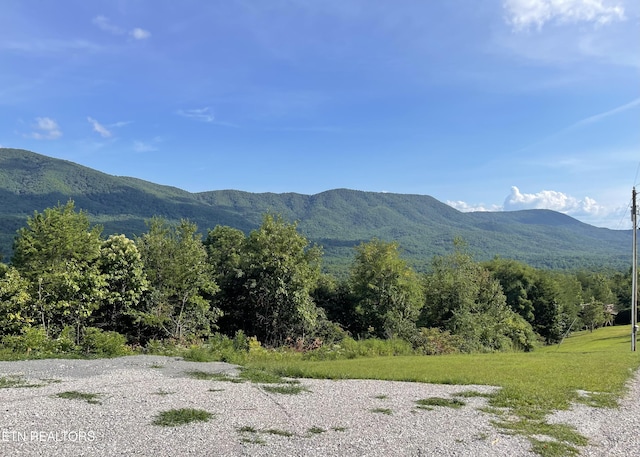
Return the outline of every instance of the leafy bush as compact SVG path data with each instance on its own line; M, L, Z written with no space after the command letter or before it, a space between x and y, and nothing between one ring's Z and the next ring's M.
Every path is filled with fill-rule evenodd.
M59 353L72 353L77 351L79 349L75 343L75 331L74 327L70 326L65 326L57 338L52 341L50 346L54 352Z
M420 328L412 340L413 348L419 353L425 355L431 355L450 354L460 352L463 342L459 336L453 335L448 331L444 331L437 328Z
M28 327L24 329L22 334L18 335L7 335L2 338L2 342L5 347L15 352L27 353L36 352L49 352L51 349L51 343L44 328L40 327Z
M189 348L183 355L186 360L202 362L215 361L220 361L232 363L241 363L247 358L247 354L252 351L252 348L258 348L262 349L259 342L254 337L248 338L242 331L238 331L232 340L226 335L217 333L210 337L206 344L200 345L195 345Z
M243 351L248 352L250 347L249 346L249 339L246 335L242 330L238 330L235 334L233 340L233 348L237 351Z
M174 340L164 340L150 339L145 345L144 352L149 354L169 356L175 356L180 354L180 348L176 344Z
M84 330L84 334L81 343L81 347L84 352L88 354L94 354L100 356L116 356L125 355L131 353L131 349L126 344L126 337L114 331L105 331L93 327L89 327Z

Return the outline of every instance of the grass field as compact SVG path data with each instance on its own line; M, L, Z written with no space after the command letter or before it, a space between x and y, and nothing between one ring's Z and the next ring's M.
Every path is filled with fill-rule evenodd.
M482 384L502 387L499 392L490 397L489 404L499 417L502 408L508 408L510 416L517 416L517 421L498 420L496 424L506 430L530 436L535 450L542 455L576 455L577 446L586 444L586 439L566 427L549 425L544 418L553 411L568 408L572 402L578 401L601 407L615 407L620 396L625 393L625 385L640 364L640 353L631 353L630 338L630 326L600 328L593 332L578 332L559 345L546 347L529 353L506 353L365 358L329 361L306 361L293 358L248 362L250 367L276 373L282 376L339 379L372 379L454 384ZM533 438L533 435L547 435L557 441L542 443ZM579 395L578 390L588 394Z

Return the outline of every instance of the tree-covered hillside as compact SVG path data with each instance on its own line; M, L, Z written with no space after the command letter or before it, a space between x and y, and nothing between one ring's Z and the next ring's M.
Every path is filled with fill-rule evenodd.
M455 238L463 238L478 260L496 257L513 258L541 268L610 268L625 269L630 263L631 233L593 227L554 211L536 210L512 212L462 213L429 196L366 192L344 189L331 190L314 195L263 193L259 194L230 190L194 193L133 178L112 176L66 161L51 158L28 151L2 148L0 154L0 251L6 257L10 252L15 233L32 213L73 199L76 207L86 211L93 222L104 225L104 234L123 233L130 237L146 231L145 221L156 215L173 222L187 217L203 232L221 224L247 232L259 226L265 213L281 214L285 220L298 221L300 232L324 249L324 267L336 273L344 272L353 253L353 247L372 238L397 242L406 258L419 269L425 269L434 255L450 252Z

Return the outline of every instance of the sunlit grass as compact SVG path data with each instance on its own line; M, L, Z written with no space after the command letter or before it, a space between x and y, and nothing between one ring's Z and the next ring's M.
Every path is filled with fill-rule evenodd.
M615 407L620 396L625 393L625 384L640 364L640 354L631 352L630 341L630 326L602 328L593 332L580 332L566 339L562 344L543 348L529 353L462 354L437 356L407 356L321 361L307 361L291 358L284 360L263 360L247 363L252 367L266 370L281 376L329 379L373 379L461 385L477 384L502 387L496 393L488 396L489 405L493 408L509 408L512 414L519 418L517 432L528 435L527 430L542 430L554 439L558 427L546 424L545 417L556 410L567 409L571 403L580 401L594 406ZM533 447L543 455L561 450L568 455L576 450L571 446L541 445ZM583 445L587 440L573 439L572 444Z

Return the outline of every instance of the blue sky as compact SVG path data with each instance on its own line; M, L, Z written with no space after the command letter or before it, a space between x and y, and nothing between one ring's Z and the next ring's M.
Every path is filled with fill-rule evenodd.
M68 160L111 174L135 177L192 191L236 189L254 192L293 192L312 194L336 188L430 195L461 210L505 210L547 208L562 211L590 224L618 229L630 229L629 205L632 185L640 185L640 2L633 0L254 0L169 1L165 0L54 1L3 0L0 21L0 144Z

